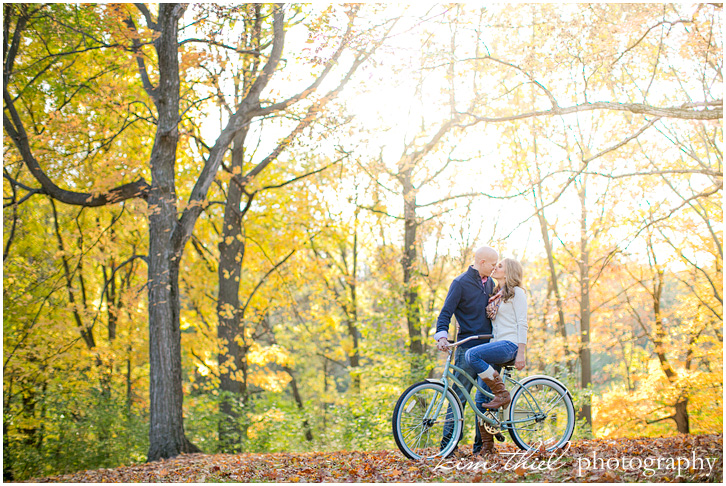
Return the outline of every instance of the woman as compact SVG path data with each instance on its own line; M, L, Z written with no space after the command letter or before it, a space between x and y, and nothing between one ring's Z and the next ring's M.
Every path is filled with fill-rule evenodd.
M521 371L525 366L525 357L527 338L527 300L525 292L522 288L522 265L515 260L507 258L497 264L491 275L497 281L497 285L487 307L487 313L492 320L493 336L490 342L469 349L466 353L465 358L471 367L489 387L495 396L490 402L483 402L484 397L481 392L477 392L476 402L480 409L494 409L506 407L511 401L509 393L505 388L500 375L491 365L505 363L515 359L515 367Z

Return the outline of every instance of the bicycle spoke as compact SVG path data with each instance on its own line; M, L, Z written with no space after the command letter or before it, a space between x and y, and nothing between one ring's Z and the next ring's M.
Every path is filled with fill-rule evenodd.
M406 438L416 437L422 433L425 429L423 425L421 425L421 426L413 428L413 427L407 430L405 434Z
M439 450L443 441L443 448L449 450L452 445L451 440L443 440L445 436L455 433L457 438L460 431L461 425L454 420L460 420L460 414L455 412L453 408L458 406L451 394L447 394L441 386L436 384L423 383L413 388L406 397L405 401L397 405L394 421L394 432L397 444L408 457L417 458L432 458L440 454Z
M421 439L422 436L424 432L422 428L422 430L421 432L417 437L417 439L415 444L413 448L414 451L416 451L420 448L419 446Z
M402 430L414 430L420 428L418 427L422 427L422 424L413 424L415 425L405 426L407 427L402 427Z
M565 395L559 395L559 396L556 402L548 409L544 412L547 416L551 410L558 404L563 401Z
M574 409L568 395L562 392L559 386L544 378L525 384L524 390L516 395L510 416L513 422L510 428L510 433L519 447L526 448L535 447L538 443L548 448L553 447L571 436L574 426Z

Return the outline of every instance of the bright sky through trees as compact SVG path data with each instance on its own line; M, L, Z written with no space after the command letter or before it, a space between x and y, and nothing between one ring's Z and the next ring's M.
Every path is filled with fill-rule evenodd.
M376 56L376 65L363 68L356 84L347 87L339 97L353 118L354 129L346 129L349 133L341 138L345 144L354 144L358 159L380 159L394 163L406 143L418 135L421 119L438 120L446 113L446 100L439 95L449 88L447 77L438 75L444 71L444 61L431 61L420 78L413 74L422 61L421 47L434 38L444 38L451 35L451 26L446 20L454 8L428 4L406 5L391 4L379 7L383 16L402 16L386 45ZM503 128L495 123L472 128L456 137L455 156L461 159L447 176L453 183L451 193L458 194L478 192L494 197L479 196L473 203L473 225L469 230L483 238L507 239L499 242L503 254L521 256L542 251L542 243L531 208L526 204L500 199L518 193L517 183L502 192L500 188L507 168L517 164L517 158L529 157L533 154L513 154L501 141ZM313 55L303 24L290 29L287 37L284 58L295 75L273 80L268 90L301 87L311 82L298 74L308 72L303 68ZM562 123L591 130L590 139L601 149L616 141L609 126L592 127L592 113L563 116ZM457 32L456 70L464 71L475 54L474 47L478 26L469 23ZM502 28L495 25L481 30L479 46L483 55L502 43L502 36L514 34L526 41L527 29ZM553 218L565 227L569 221L576 221L574 194L567 193L551 209ZM286 132L272 124L259 141L257 152L262 158ZM527 14L529 7L524 4L482 4L483 15L496 19L499 12L515 10ZM211 137L226 120L226 115L209 105L204 131ZM457 105L464 107L472 94L468 76L464 74L457 79ZM427 186L418 195L418 202L425 205L441 196L441 188ZM328 138L318 141L317 152L333 158L338 139ZM562 4L556 9L564 20L579 13L575 4ZM327 4L315 3L305 7L306 15L326 10ZM655 86L651 96L662 98L656 91L675 88L677 83ZM330 19L340 32L346 20L339 15ZM661 156L676 157L679 149L671 145ZM682 41L683 34L679 32L667 39L675 44ZM609 93L604 89L595 98L608 100ZM386 205L393 208L400 203L393 197ZM626 49L624 37L617 40L619 49ZM629 165L626 161L618 170L627 173ZM438 243L451 250L453 246L445 240ZM542 165L551 164L551 158L538 161ZM455 221L461 215L454 211L450 217ZM253 134L259 123L271 124L261 120L253 125ZM691 84L689 90L698 90L698 84ZM628 230L623 230L622 239L628 238ZM596 186L607 182L599 180L592 183ZM566 157L567 153L561 152L554 157ZM490 82L499 82L493 77L484 79ZM351 194L341 194L344 200L350 198ZM491 234L496 223L497 235ZM633 250L641 252L636 242ZM324 56L325 50L313 54ZM433 159L445 157L441 152ZM682 69L695 69L685 64ZM707 179L700 184L708 185ZM476 5L466 4L471 9Z

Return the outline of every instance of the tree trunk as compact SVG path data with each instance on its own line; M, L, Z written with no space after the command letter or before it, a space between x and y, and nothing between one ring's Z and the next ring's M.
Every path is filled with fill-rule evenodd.
M677 427L678 433L688 434L690 433L689 416L687 406L688 408L688 399L683 399L685 400L680 401L675 404L675 413L673 417Z
M589 252L588 248L587 229L586 188L586 179L583 179L579 194L581 206L581 229L580 252L579 270L580 276L580 322L581 344L580 349L581 373L581 386L583 390L587 389L591 384L591 362L590 339L590 320L591 316L590 301ZM579 416L580 418L584 417L589 425L592 426L592 417L591 402L588 397L582 407Z
M294 399L297 407L300 412L304 414L305 409L303 401L292 369L288 367L282 367L288 374L292 378L290 383L292 390ZM309 442L313 442L313 437L311 428L307 419L303 418L302 424L304 431L306 440Z
M116 286L116 277L114 273L115 263L112 259L111 261L110 270L110 280L107 280L106 273L106 266L102 267L104 278L104 282L106 286L107 316L107 330L109 342L115 340L116 336L118 320L118 313L121 306L121 302L116 302L117 291Z
M557 329L563 340L564 353L568 369L572 370L572 363L569 358L570 350L569 350L567 333L564 312L564 307L563 302L559 288L559 282L554 260L553 250L549 234L548 226L543 209L538 208L538 218L545 247L548 263L550 278L550 282L555 299L558 317L558 324Z
M352 340L352 349L349 355L350 374L352 375L352 387L354 392L358 394L361 390L361 380L360 376L357 372L357 370L360 366L359 341L359 332L356 325L356 321L352 319L348 319L347 322L348 333Z
M400 171L400 178L403 188L402 192L404 203L404 244L402 260L403 280L405 312L410 342L409 349L414 356L420 356L424 354L424 349L421 330L419 299L418 291L414 277L416 257L416 233L418 225L416 218L416 194L412 179L413 162L409 158L405 158Z
M242 197L241 183L235 175L230 182L225 206L222 238L218 246L220 255L218 274L219 287L217 308L218 320L218 337L226 351L219 353L221 403L220 410L223 415L222 421L219 425L219 438L222 451L229 452L239 452L242 438L237 403L245 404L247 400L246 380L240 381L234 378L239 370L246 376L245 358L246 350L237 340L238 337L244 338L240 324L242 317L240 307L239 294L242 264L245 251L244 241L242 237L242 216L239 209ZM244 143L247 132L246 127L234 136L231 166L233 173L242 174L244 155Z
M126 361L126 409L128 414L130 414L132 405L132 372L131 361L130 356ZM129 355L131 350L129 349Z
M63 266L66 286L69 302L73 310L73 314L76 325L86 345L87 349L92 350L96 347L93 329L86 326L83 322L79 308L85 309L85 299L80 303L76 304L76 296L73 288L72 275L65 252L64 242L61 234L57 211L54 200L50 199L51 206L54 220L54 227ZM97 358L97 366L101 364Z
M3 451L9 451L10 442L9 441L9 420L10 402L9 398L13 393L13 385L12 376L11 376L8 384L4 385L3 408L4 406L3 421ZM14 481L14 476L10 460L5 460L3 463L3 482L10 482Z
M359 210L357 207L355 213L353 245L352 252L353 263L348 287L350 292L350 303L348 311L346 312L348 333L352 340L353 346L352 352L349 355L350 373L352 376L353 389L355 393L360 393L361 389L361 379L357 371L360 366L360 357L359 342L360 334L357 325L358 318L357 307L357 279L358 251L358 218Z
M181 354L179 281L180 249L174 250L175 245L172 238L177 220L175 184L175 165L178 140L179 106L179 79L177 25L180 5L160 4L158 22L161 35L155 42L159 59L159 82L156 103L158 110L157 130L150 161L152 181L147 200L149 211L149 258L148 281L150 374L150 424L148 461L172 457L184 452L198 451L185 437L183 425L183 404Z
M656 353L663 371L670 383L675 385L679 378L678 373L673 368L668 360L666 353L665 342L667 334L664 328L663 318L661 308L662 293L664 288L664 271L655 261L655 255L653 251L651 254L655 272L652 292L654 316L655 320L655 332L653 338ZM686 398L675 403L675 413L671 418L675 421L678 432L683 433L690 433L689 417L688 410L688 399Z
M533 150L534 154L534 164L537 171L536 189L533 182L532 196L539 223L547 257L551 288L554 293L558 317L557 325L557 329L563 340L563 348L568 369L572 372L574 371L574 364L570 357L570 350L568 345L567 332L564 314L564 306L559 287L559 282L554 260L554 256L552 244L549 235L549 228L544 211L545 205L542 199L542 178L539 167L537 136L537 132L532 119ZM533 18L532 46L536 45L534 25L536 24ZM535 106L533 90L532 95L532 106ZM557 362L557 369L561 369L561 364Z

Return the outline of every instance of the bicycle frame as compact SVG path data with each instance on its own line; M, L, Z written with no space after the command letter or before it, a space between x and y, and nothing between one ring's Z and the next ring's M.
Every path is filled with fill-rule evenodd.
M513 362L506 363L501 372L503 382L515 384L509 388L512 395L509 407L499 407L495 409L477 408L475 394L465 390L471 388L489 397L495 396L491 391L485 391L485 383L463 363L456 363L455 359L463 359L464 350L454 353L458 346L475 339L488 339L490 334L469 337L447 345L442 342L438 344L442 351L450 350L440 376L412 384L402 393L396 403L391 420L393 435L397 446L405 456L411 459L432 459L450 456L463 436L466 420L463 406L468 403L478 418L483 437L493 435L499 440L504 440L502 433L508 432L516 446L525 451L546 449L551 452L571 439L575 426L575 410L571 395L564 384L552 377L538 374L522 377L519 381L511 376L514 372ZM497 386L504 388L497 377Z
M471 377L466 371L452 363L454 352L452 347L449 353L443 373L441 381L445 387L455 393L454 385L459 388L473 411L480 419L491 425L498 426L507 429L511 428L511 425L524 422L530 422L532 418L513 421L505 420L496 420L486 416L485 413L479 410L471 396L471 393L466 391L466 387L454 375L452 371L457 371L469 381L472 383L474 389L478 390L491 399L494 395L480 387L477 380ZM536 406L537 412L535 421L546 416L543 412L538 402L531 394L527 388L524 389L532 403ZM510 382L514 384L518 387L522 387L521 383L510 376L509 370L505 368L501 376L504 382ZM443 394L436 408L436 415L437 417L445 398ZM477 337L477 336L455 343L457 345ZM503 418L504 409L499 410L500 419Z

